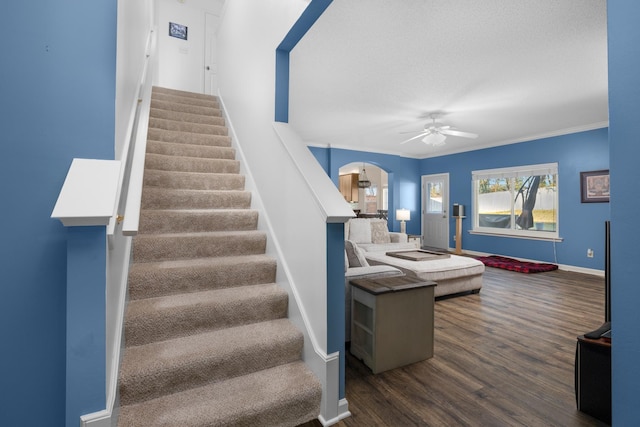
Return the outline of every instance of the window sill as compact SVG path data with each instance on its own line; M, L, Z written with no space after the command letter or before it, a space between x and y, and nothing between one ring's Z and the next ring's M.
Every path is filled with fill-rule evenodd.
M469 230L469 234L481 235L497 237L514 238L532 240L550 241L557 242L561 242L565 239L555 236L544 237L546 236L538 236L518 234L492 232L484 231L473 230Z

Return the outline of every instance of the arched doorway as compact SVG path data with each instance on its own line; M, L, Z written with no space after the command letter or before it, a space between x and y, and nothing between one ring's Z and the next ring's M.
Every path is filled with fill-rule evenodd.
M343 196L350 204L353 210L360 216L372 216L387 218L389 194L389 177L386 171L375 165L367 163L357 162L353 162L345 165L339 168L339 188ZM364 168L367 177L371 184L369 187L363 188L358 187L357 182Z

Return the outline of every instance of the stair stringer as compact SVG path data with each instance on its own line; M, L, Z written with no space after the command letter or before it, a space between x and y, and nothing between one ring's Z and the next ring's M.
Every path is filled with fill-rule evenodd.
M332 425L345 418L351 416L346 399L340 399L339 393L340 375L340 353L336 352L329 354L322 349L317 336L313 333L308 316L303 306L280 242L273 230L272 223L252 174L249 168L237 134L234 128L232 119L228 116L223 97L219 92L217 96L221 106L222 114L225 119L233 147L236 151L236 158L240 163L240 174L245 175L245 190L251 193L251 208L259 212L257 229L267 234L266 254L276 259L278 267L276 274L276 283L288 293L289 298L288 319L303 333L304 341L302 359L320 381L322 385L321 413L318 420L325 426Z

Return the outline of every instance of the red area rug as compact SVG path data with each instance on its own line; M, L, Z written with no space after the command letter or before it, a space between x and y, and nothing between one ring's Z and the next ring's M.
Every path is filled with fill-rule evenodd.
M558 266L554 264L540 263L528 262L501 256L492 255L484 257L483 256L475 257L489 267L499 268L524 273L535 273L551 271L558 269Z

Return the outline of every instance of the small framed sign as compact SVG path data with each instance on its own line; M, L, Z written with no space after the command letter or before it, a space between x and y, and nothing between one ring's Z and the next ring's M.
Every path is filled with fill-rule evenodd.
M609 170L600 170L598 171L580 172L581 194L581 203L596 203L609 202L610 198L610 181Z
M188 40L187 39L188 28L186 26L171 22L169 22L169 36L177 38L184 40Z

